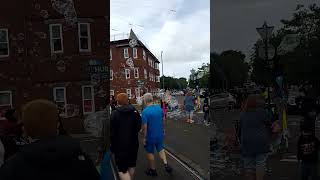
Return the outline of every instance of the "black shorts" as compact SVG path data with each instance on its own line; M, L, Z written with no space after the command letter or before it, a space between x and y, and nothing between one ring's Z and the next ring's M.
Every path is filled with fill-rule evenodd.
M137 156L138 152L137 151L133 151L131 152L119 153L115 154L115 161L119 172L126 173L128 170L128 168L132 168L136 167Z

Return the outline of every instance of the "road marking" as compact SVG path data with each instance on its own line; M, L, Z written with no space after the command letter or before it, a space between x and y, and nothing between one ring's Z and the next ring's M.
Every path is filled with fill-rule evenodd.
M187 165L183 162L177 157L171 153L167 150L165 148L165 152L175 160L182 166L187 170L194 176L198 179L200 180L204 180L197 172L192 169Z

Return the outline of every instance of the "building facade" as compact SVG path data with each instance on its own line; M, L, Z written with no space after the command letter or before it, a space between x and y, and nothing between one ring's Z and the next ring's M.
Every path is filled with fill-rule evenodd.
M136 98L142 96L143 93L149 92L154 94L158 92L160 87L160 80L159 61L156 57L146 46L143 42L139 40L132 30L131 31L128 37L123 39L111 41L110 44L110 80L111 84L110 89L110 94L115 96L120 93L127 93L132 103L135 103ZM136 47L130 47L129 43L131 39L136 39L137 43ZM130 57L133 61L133 67L128 64L128 60Z
M99 86L93 84L91 78L92 72L88 72L89 62L98 61L104 65L108 66L109 51L107 51L109 39L108 17L109 11L109 4L104 0L99 0L93 3L89 0L73 1L43 0L36 0L31 2L26 0L13 0L5 2L5 6L0 6L0 119L3 119L4 112L9 108L15 108L19 110L27 102L32 100L41 98L50 100L65 108L61 114L66 128L71 131L81 131L83 120L87 114L94 112L105 107L105 99L107 95L108 83L98 82Z

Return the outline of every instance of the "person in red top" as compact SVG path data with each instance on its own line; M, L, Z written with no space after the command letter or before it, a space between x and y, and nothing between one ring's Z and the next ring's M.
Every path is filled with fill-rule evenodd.
M4 159L6 160L20 151L21 145L23 145L22 139L23 135L23 127L22 123L18 121L17 114L15 109L9 109L5 114L6 121L4 122L3 127L3 132L0 134L0 138L4 146L5 150L5 154Z

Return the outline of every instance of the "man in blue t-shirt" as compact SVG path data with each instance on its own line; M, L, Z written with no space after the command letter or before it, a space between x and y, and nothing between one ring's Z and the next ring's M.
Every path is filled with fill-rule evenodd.
M145 173L149 176L157 176L157 174L154 159L154 149L156 148L157 152L158 152L160 157L163 161L165 169L168 173L172 173L172 168L168 165L163 145L164 135L164 115L162 110L160 106L158 105L153 104L153 97L151 93L146 93L143 98L146 106L144 110L142 112L142 126L144 137L144 145L145 149L147 152L147 158L149 162L150 166L150 167Z

